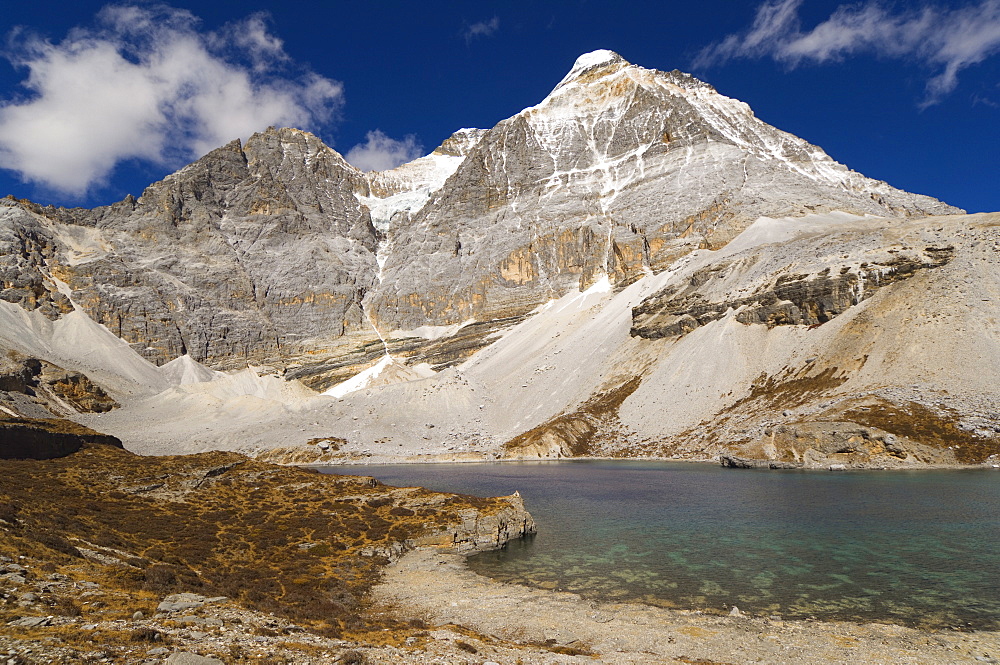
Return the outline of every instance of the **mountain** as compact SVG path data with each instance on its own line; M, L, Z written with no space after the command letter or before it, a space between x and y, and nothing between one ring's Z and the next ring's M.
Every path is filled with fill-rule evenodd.
M757 120L748 106L685 74L644 69L607 50L584 54L544 100L487 130L460 129L431 154L387 172L362 173L310 133L275 128L226 145L147 189L141 197L94 210L48 208L9 198L0 202L1 345L18 355L89 375L125 407L81 419L144 452L182 449L299 447L319 439L343 441L338 457L652 455L706 458L731 453L798 464L841 459L854 463L984 461L996 446L991 369L978 367L980 354L994 352L996 336L985 322L995 315L994 216L963 216L961 210L853 173L815 146ZM78 345L123 349L130 351L98 363ZM241 380L220 379L198 363L223 371L255 367ZM327 396L287 388L281 378L299 381ZM956 306L955 293L968 294L970 283L982 297ZM61 344L72 318L76 346Z
M661 270L694 247L721 247L761 215L784 216L837 209L853 213L898 216L951 213L959 211L930 198L908 194L849 171L816 147L757 120L746 105L723 96L707 85L681 72L659 72L631 65L610 51L599 51L579 57L572 70L539 105L525 110L484 133L430 202L389 230L394 247L420 247L417 258L405 251L388 252L380 286L368 299L375 318L387 327L415 327L428 320L441 324L518 315L573 289L585 289L606 275L616 284L630 281L648 270Z

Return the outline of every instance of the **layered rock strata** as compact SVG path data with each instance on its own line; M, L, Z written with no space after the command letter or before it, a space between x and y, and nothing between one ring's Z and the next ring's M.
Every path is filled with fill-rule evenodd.
M771 284L758 288L749 296L732 295L723 301L714 301L704 295L712 286L702 289L711 280L724 280L731 272L746 269L746 264L739 265L723 262L696 272L684 286L672 286L649 298L633 309L632 335L647 338L673 337L683 335L702 325L721 319L730 309L736 312L736 320L743 324L790 325L822 325L887 285L912 277L919 270L936 268L946 264L951 258L954 248L929 246L921 250L903 249L889 249L889 257L883 263L863 261L858 264L845 264L833 270L828 266L812 274L784 272L776 276Z

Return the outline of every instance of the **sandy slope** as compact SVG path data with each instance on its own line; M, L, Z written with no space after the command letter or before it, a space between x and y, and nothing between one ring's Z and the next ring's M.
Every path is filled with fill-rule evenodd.
M36 311L29 312L12 303L0 301L0 348L11 350L25 356L31 356L43 359L65 368L85 373L116 397L153 394L166 388L169 384L155 366L147 362L132 350L127 343L118 338L105 327L94 322L82 311L74 311L54 321L48 319Z

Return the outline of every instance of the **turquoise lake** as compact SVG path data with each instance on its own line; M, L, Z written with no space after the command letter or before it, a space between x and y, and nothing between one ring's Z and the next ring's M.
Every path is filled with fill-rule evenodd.
M726 612L734 605L752 615L890 622L925 627L1000 629L1000 472L990 470L861 472L733 470L709 465L649 462L573 461L542 463L411 465L326 468L325 472L371 475L388 484L487 496L520 492L539 529L535 537L510 544L502 551L474 556L468 562L476 572L496 579L570 591L599 600L636 601L670 607Z

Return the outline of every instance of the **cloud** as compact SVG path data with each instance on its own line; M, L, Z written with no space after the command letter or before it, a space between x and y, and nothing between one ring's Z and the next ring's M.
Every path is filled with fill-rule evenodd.
M827 19L810 30L803 31L798 11L804 0L770 0L759 7L752 26L744 33L732 35L702 50L693 63L695 68L704 68L738 58L769 57L793 67L808 61L819 63L838 61L850 56L866 53L919 63L937 72L927 82L924 106L935 103L956 88L960 71L1000 52L1000 0L984 0L957 8L943 8L927 4L918 10L894 13L881 4L872 2L839 6Z
M479 21L467 27L463 33L466 43L470 43L474 39L480 37L489 37L499 29L500 23L498 16L494 16L487 21Z
M391 169L415 159L423 155L423 147L419 143L414 135L408 135L402 140L393 139L385 134L379 129L366 133L366 143L356 145L347 152L345 158L349 163L364 171L382 171Z
M199 31L198 19L189 12L162 5L112 5L101 10L93 27L76 27L58 44L20 30L13 31L5 56L16 67L28 70L22 85L28 94L0 102L0 167L18 172L23 179L78 197L104 182L119 162L136 159L163 166L175 167L231 140L273 125L309 126L328 122L343 102L342 84L296 66L285 52L281 40L269 32L264 15L256 14L212 32Z

